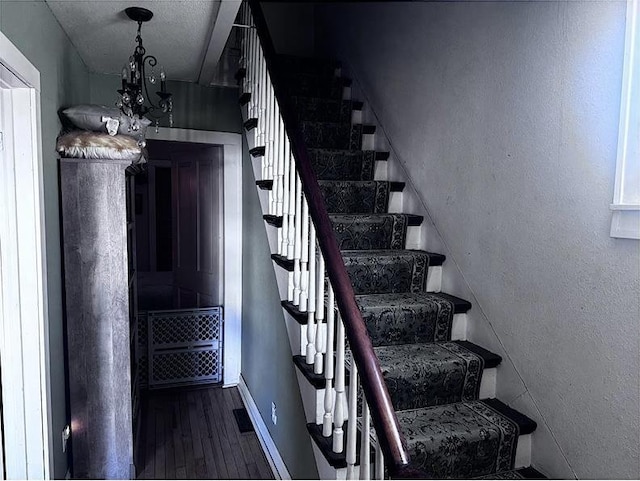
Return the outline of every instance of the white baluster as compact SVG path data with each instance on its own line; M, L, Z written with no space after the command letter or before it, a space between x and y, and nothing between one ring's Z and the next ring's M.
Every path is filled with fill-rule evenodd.
M260 58L260 76L259 85L260 95L259 104L260 102L258 116L260 128L259 135L259 145L266 147L266 119L267 97L268 93L267 86L267 70L262 50L259 48ZM268 179L268 164L265 164L265 175L262 179Z
M308 210L308 206L306 198L303 193L302 198L302 225L301 232L302 246L300 264L301 275L300 288L300 306L299 308L301 312L306 312L308 309L307 303L308 299L308 287L309 283L308 278L308 262L309 252L308 248L309 236L309 222L310 222Z
M358 469L355 465L356 461L357 443L357 416L358 394L358 372L357 367L352 358L350 372L349 399L347 433L346 441L347 445L346 450L347 474L347 480L357 479L358 475Z
M300 288L301 274L300 269L301 247L302 239L301 232L302 214L301 216L302 206L302 192L301 181L296 172L296 187L295 210L295 233L294 256L294 299L293 301L294 305L298 306L300 302Z
M256 131L256 146L265 146L265 154L262 159L262 180L268 180L268 161L266 139L266 102L267 98L266 89L266 66L260 48L259 50L259 68L258 93L258 121Z
M333 408L333 395L334 363L333 350L334 328L335 324L334 295L332 286L330 284L328 288L327 317L326 327L327 331L325 354L325 383L324 408L325 410L323 418L323 436L328 437L332 434Z
M324 345L322 337L322 326L325 316L324 296L325 290L325 264L322 252L318 249L317 277L316 286L316 328L315 345L314 374L321 374L323 371L323 359Z
M289 177L290 155L289 151L290 147L286 133L282 128L283 136L283 185L282 220L282 241L278 250L281 255L287 257L287 252L289 229L289 206L290 186Z
M343 426L345 419L344 407L346 403L345 382L345 335L344 326L340 315L338 311L336 323L336 362L335 385L334 431L333 432L333 451L337 453L343 452L344 446L344 435Z
M369 407L365 399L363 399L363 403L361 433L360 465L360 479L365 480L370 480L370 418Z
M376 434L375 438L376 442L375 457L375 479L380 480L384 480L384 458L382 450L380 444L379 440Z
M273 91L269 75L267 75L266 88L267 90L266 95L265 130L265 159L267 168L266 179L274 182L274 136L273 113ZM270 215L274 214L275 206L273 184L272 187L268 192L268 197L267 210Z
M284 125L281 116L279 107L276 101L275 107L276 113L276 123L277 129L276 144L276 178L277 182L275 186L276 202L276 215L282 217L283 215L284 178ZM279 243L280 245L282 242L282 236Z
M296 235L295 222L295 201L297 193L296 186L296 171L293 156L290 151L288 162L290 166L290 179L289 183L290 187L289 202L288 227L288 235L286 255L287 259L293 260L295 251L295 239ZM293 303L295 288L295 276L294 272L289 272L288 281L288 300Z
M268 84L269 98L269 102L268 106L269 110L268 114L269 132L268 136L269 138L270 152L269 179L272 180L272 187L269 193L269 211L271 215L276 215L276 181L277 166L276 147L277 124L275 118L275 106L276 102L273 87L270 76L269 77Z
M258 82L259 64L257 51L258 47L257 31L253 28L251 31L251 62L250 60L252 74L251 77L251 109L249 112L249 118L257 118L258 112L257 108L258 105L259 95L257 86Z
M289 202L289 230L287 252L287 259L294 259L295 245L295 219L296 195L290 195ZM291 192L299 192L295 190L297 186L296 180L297 178L297 172L294 157L292 152L290 152L289 160L290 170L290 186Z
M307 339L306 354L306 364L314 364L315 348L315 343L316 329L318 329L315 324L316 300L316 240L316 233L314 224L311 221L309 233L309 273L308 277L309 281L308 292L309 292L308 305Z

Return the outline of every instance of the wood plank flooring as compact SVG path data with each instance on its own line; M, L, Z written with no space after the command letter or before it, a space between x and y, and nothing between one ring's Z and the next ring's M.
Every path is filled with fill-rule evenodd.
M205 387L199 388L150 392L142 413L143 419L138 457L138 479L274 479L273 475L255 432L240 433L232 410L244 407L237 388Z

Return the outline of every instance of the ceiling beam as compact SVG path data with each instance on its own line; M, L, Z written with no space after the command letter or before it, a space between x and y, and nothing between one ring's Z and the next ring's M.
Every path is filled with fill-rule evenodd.
M203 60L197 83L204 86L210 85L216 70L217 65L221 57L224 48L231 31L236 16L241 4L241 0L225 0L220 2L220 6L214 24L206 51Z

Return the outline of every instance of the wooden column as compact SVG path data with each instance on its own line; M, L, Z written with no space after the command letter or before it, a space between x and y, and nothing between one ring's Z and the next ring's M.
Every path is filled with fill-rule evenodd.
M109 160L64 159L60 159L60 180L65 289L65 300L73 458L73 477L78 478L103 479L128 479L132 476L133 456L130 364L130 332L128 286L126 201L125 169L131 163Z

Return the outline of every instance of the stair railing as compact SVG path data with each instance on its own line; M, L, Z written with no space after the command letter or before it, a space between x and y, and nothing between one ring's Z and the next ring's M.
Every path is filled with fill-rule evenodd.
M309 365L313 364L314 373L325 375L324 415L315 421L322 426L322 436L333 437L333 452L345 454L348 479L370 479L372 464L376 479L383 479L385 466L392 476L408 474L409 457L383 376L350 282L315 173L313 169L298 120L285 87L260 2L256 0L247 0L241 7L240 19L244 25L240 65L242 97L246 102L248 118L258 120L253 132L255 146L265 146L262 161L262 180L273 180L268 199L269 214L281 219L277 240L278 254L293 262L293 271L289 274L287 296L300 312L307 314L306 345L301 353ZM357 462L358 426L360 430L360 461ZM348 394L345 385L347 368L349 372ZM344 351L348 341L349 351Z

